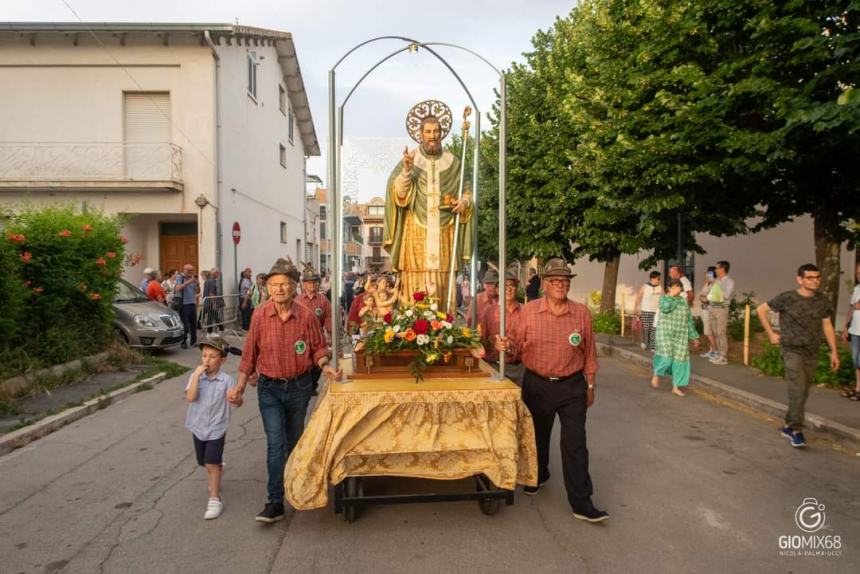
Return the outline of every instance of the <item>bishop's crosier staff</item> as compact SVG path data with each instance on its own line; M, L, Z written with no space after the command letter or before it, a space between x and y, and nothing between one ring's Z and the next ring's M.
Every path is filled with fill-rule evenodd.
M446 310L453 315L453 295L456 282L455 278L456 268L456 263L458 256L458 245L460 221L460 213L458 212L455 217L454 226L454 234L450 262L449 281L447 293L448 299L446 303ZM466 155L468 138L468 131L470 127L470 123L468 119L472 112L471 106L466 106L463 113L462 136L462 145L460 169L459 187L457 197L458 203L462 198L465 180Z

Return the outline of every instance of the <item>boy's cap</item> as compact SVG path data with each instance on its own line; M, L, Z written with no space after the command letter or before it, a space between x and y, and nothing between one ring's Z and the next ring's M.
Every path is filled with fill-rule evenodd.
M219 338L212 338L201 341L198 346L201 350L205 347L210 347L216 350L223 356L227 356L227 347L224 341Z

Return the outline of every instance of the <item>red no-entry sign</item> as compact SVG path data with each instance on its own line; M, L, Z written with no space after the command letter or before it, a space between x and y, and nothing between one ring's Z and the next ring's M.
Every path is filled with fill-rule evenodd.
M238 245L240 243L241 235L241 230L239 222L234 222L232 229L232 236L234 244Z

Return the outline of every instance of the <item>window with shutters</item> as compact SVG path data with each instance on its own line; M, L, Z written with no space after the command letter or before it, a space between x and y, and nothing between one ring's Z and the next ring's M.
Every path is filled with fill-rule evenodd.
M280 222L280 242L283 243L287 243L287 226L286 222Z
M285 88L279 84L278 88L279 94L278 93L279 99L279 109L282 113L286 115L287 111L287 96Z
M286 149L283 145L279 145L279 158L281 166L285 168L287 167L287 162Z
M257 95L257 63L256 52L250 50L247 54L247 90L249 95L256 101Z
M162 180L171 178L171 110L169 93L161 92L125 92L123 96L124 104L123 147L126 178L137 180Z

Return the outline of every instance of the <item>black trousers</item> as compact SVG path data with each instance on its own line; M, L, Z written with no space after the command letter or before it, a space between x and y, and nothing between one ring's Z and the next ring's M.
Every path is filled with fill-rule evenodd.
M197 318L196 305L192 304L184 305L183 303L181 310L180 315L184 329L184 333L183 340L187 340L190 336L190 345L194 347L197 343Z
M253 313L253 306L249 301L244 308L241 308L241 323L242 329L247 331L250 327L251 317Z
M523 378L522 397L533 418L538 460L538 480L541 484L549 479L549 457L550 439L556 415L561 421L560 445L564 483L570 505L576 511L585 511L591 509L593 488L589 472L589 456L586 444L586 417L587 411L586 398L587 384L584 376L581 372L562 380L551 382L527 369Z

